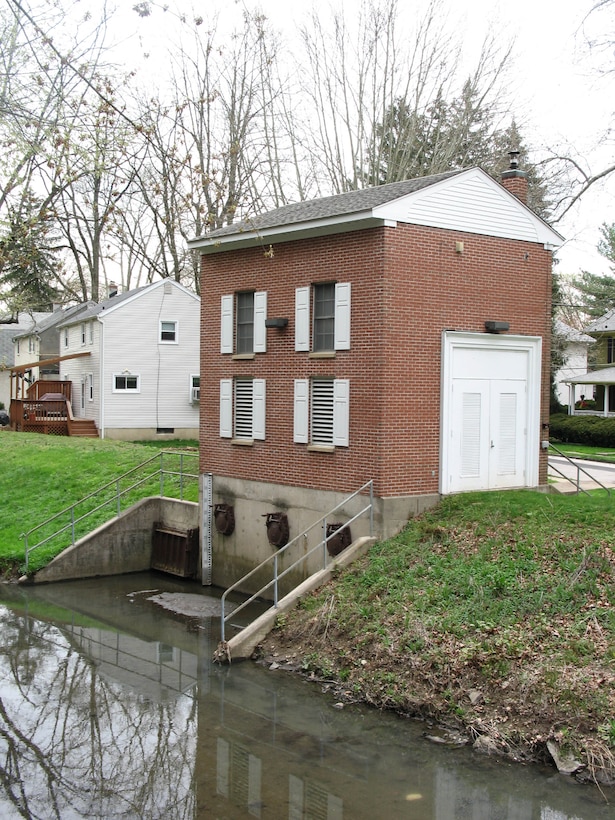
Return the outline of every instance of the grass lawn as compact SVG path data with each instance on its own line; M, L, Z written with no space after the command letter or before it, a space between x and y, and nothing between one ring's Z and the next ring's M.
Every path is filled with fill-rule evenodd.
M577 458L614 463L615 461L615 450L605 448L583 445L555 442L555 447L566 455L572 458Z
M525 491L462 494L444 498L436 508L411 521L397 537L375 544L367 555L318 592L303 599L298 609L283 616L277 629L264 642L263 651L337 687L341 700L359 700L406 714L458 723L471 740L485 736L499 749L518 759L550 759L546 749L547 740L578 756L591 776L615 775L615 504L609 496L564 496Z
M22 534L90 494L151 458L157 456L161 449L169 450L189 446L196 452L197 442L151 442L135 443L104 440L47 436L36 434L0 431L0 496L2 503L0 510L0 571L16 568L23 570L24 542ZM78 529L79 533L87 532L115 514L116 506L112 502L117 490L115 483L104 494L76 509L78 517L104 501L111 502L94 515L90 515ZM46 563L70 542L70 531L32 554L30 569L35 570ZM146 495L158 495L161 481L157 478L146 482L131 494L122 499L122 510ZM121 485L121 491L159 466L158 458L149 470L137 473ZM183 494L185 499L198 501L198 483L193 481ZM29 543L34 543L57 529L55 525L34 534ZM190 458L185 467L188 472L197 472L197 460ZM165 482L165 494L174 495L172 479ZM57 521L61 525L71 522L67 516Z

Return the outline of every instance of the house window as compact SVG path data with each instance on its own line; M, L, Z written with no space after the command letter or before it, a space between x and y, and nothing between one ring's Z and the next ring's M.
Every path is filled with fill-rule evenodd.
M64 328L64 347L68 348L69 344L69 332L68 328Z
M200 400L200 375L191 375L190 380L190 401L193 403L198 403Z
M234 379L224 379L220 381L220 437L241 441L250 441L265 438L265 379L240 378Z
M81 337L81 344L84 345L86 344L86 327L85 323L81 323L80 329Z
M349 383L348 379L313 378L313 379L295 379L294 396L294 442L304 443L319 447L349 446Z
M137 375L129 375L119 374L113 376L114 382L113 392L140 392L140 377Z
M609 337L607 340L607 363L611 364L615 362L615 338Z
M94 335L94 322L90 320L89 325L89 343L93 345Z
M327 353L350 348L350 305L351 283L319 283L309 287L296 288L295 297L295 351L311 351L317 353Z
M31 353L35 352L35 343L34 339L31 335L29 338L28 336L28 352Z
M86 378L87 386L87 391L88 399L91 403L94 397L93 392L93 374L89 373Z
M164 320L160 322L160 342L172 344L178 341L178 325L177 321Z
M265 322L267 314L267 292L242 291L234 294L223 296L221 300L221 353L242 355L266 352L266 333Z

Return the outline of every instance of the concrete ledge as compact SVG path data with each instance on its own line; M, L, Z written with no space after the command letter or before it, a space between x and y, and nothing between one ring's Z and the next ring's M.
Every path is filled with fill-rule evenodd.
M313 574L280 600L277 607L270 608L228 641L220 645L214 655L214 660L221 662L249 658L258 644L264 639L274 626L276 618L281 614L288 611L296 606L302 597L323 585L330 580L335 570L347 566L367 552L369 548L378 539L371 537L363 537L356 540L345 550L333 559L327 567Z

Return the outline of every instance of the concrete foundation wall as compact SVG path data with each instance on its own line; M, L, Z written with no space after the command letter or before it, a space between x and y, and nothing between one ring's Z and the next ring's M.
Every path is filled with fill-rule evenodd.
M159 440L171 442L176 439L186 440L187 439L197 441L199 434L198 428L174 428L173 433L163 434L157 433L156 428L110 428L108 427L101 431L101 437L112 440L129 441Z
M39 583L99 576L114 575L151 569L152 531L154 522L163 521L169 528L181 530L199 527L199 506L195 503L159 497L152 497L141 501L115 519L99 527L62 552L34 576L33 581Z
M337 493L213 475L213 504L226 503L234 507L235 529L229 537L219 533L212 526L212 542L213 584L227 588L278 550L268 542L265 516L271 512L287 513L291 539L311 527L324 515L339 504L344 505L328 519L326 523L346 523L369 504L369 494L359 496L346 503L347 493ZM398 498L374 499L374 535L378 538L388 538L400 531L409 519L437 503L439 499L438 494ZM289 555L280 562L282 571L323 539L323 528L319 525L313 527L307 536L291 548ZM282 593L304 580L308 575L323 569L324 559L322 551L317 550L300 570L293 571ZM353 540L371 535L369 512L350 525ZM254 593L271 579L271 569L267 568L250 580L243 591Z

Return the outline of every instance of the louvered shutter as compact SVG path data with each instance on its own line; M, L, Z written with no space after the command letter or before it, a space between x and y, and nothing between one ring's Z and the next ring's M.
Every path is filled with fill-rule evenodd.
M262 353L266 352L266 331L265 322L267 315L267 292L255 292L254 295L254 353Z
M253 430L252 434L254 439L261 440L265 440L265 428L266 384L264 379L254 379L252 384L253 390L253 403L252 412L253 416L252 423Z
M310 298L311 288L308 286L295 289L295 351L310 351Z
M349 380L345 379L336 379L333 384L333 444L337 446L349 447Z
M294 384L294 435L293 440L297 443L309 443L309 379L295 379Z
M226 438L232 438L233 429L232 425L233 419L233 379L222 379L220 382L220 436Z
M335 330L334 349L339 350L350 349L350 315L351 287L351 283L337 283L335 287Z
M221 345L220 352L223 354L233 353L233 305L234 297L233 294L222 296L221 301Z

